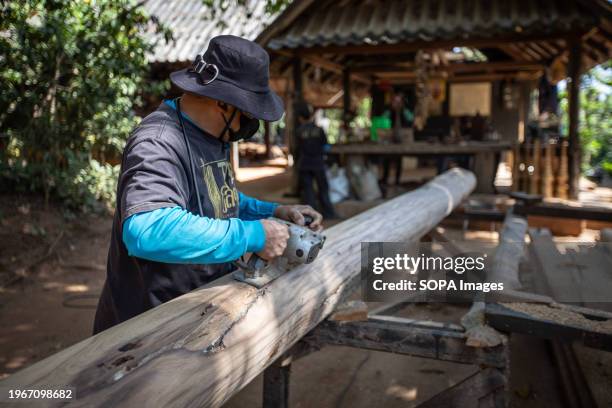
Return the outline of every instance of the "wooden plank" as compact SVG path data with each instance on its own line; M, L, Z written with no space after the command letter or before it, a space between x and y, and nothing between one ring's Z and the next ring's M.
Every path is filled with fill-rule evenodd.
M581 303L580 294L575 291L577 284L575 270L574 266L564 261L553 240L549 230L538 230L531 228L529 234L531 240L530 249L532 261L535 266L534 278L538 292L545 294L550 294L557 302L568 302L573 299L576 303Z
M491 292L487 294L486 300L489 302L516 303L536 303L545 304L555 308L565 310L582 315L588 319L598 321L612 320L612 313L604 310L595 309L567 304L558 303L552 298L545 295L528 292L513 290L505 290L500 292Z
M584 244L573 250L566 246L566 251L565 258L568 264L576 268L578 285L574 289L580 290L583 302L582 306L595 309L602 309L612 313L612 259L605 250L605 245L601 244L591 246Z
M431 229L466 197L475 185L475 175L465 170L454 168L421 187L362 213L327 230L326 245L315 262L297 267L260 290L227 276L76 344L9 377L0 383L0 388L39 389L75 387L76 391L74 405L94 407L113 406L218 407L241 389L331 313L359 283L361 241L406 241L417 240ZM43 401L43 406L58 406L60 401Z
M541 204L525 206L521 204L516 204L514 210L515 214L522 215L535 215L551 217L566 218L582 220L609 221L612 219L612 208L600 206L573 206L557 203L539 203Z
M529 215L533 216L537 215L552 218L563 218L579 220L608 221L612 219L612 209L607 207L587 206L572 206L556 203L542 203L534 205L527 205L516 203L513 210L514 214L525 216ZM500 210L494 209L478 209L466 208L460 215L472 220L501 221L505 220L505 213Z
M462 326L448 322L442 322L427 320L419 320L402 317L385 315L374 315L369 317L368 321L372 322L387 323L399 324L414 327L420 327L430 329L446 330L460 333L464 332L464 328Z
M537 275L536 278L543 277L542 282L537 282L549 290L553 298L559 302L574 303L590 308L597 308L612 311L612 304L610 300L610 294L612 290L612 275L610 271L612 262L603 245L587 244L565 244L565 254L560 254L550 236L546 236L533 230L529 232L532 239L531 249L536 262L540 265L541 274Z
M512 144L508 142L469 142L461 144L450 144L417 142L413 142L415 143L390 145L369 143L341 144L331 145L330 154L378 154L382 155L387 154L402 154L406 155L415 154L429 154L433 155L442 154L474 154L480 152L497 152L512 149Z
M546 305L522 303L509 303L507 304L487 304L485 315L489 325L503 332L520 333L548 339L566 341L577 340L589 347L603 350L612 351L612 331L598 328L596 320L591 322L579 314L567 309L550 307Z

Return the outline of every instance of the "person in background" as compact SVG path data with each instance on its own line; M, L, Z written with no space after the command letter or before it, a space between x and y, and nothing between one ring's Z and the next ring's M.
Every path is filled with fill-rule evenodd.
M390 119L392 128L392 139L393 143L402 143L401 129L411 128L413 125L414 115L406 105L402 93L395 93L392 99L390 109L385 110L384 115ZM391 165L394 165L395 169L395 185L399 185L400 183L402 171L402 156L400 155L394 156L384 157L383 168L382 184L387 185Z
M328 182L326 177L324 155L329 148L326 135L322 128L318 127L314 122L313 117L314 112L312 106L303 101L296 105L299 125L296 132L296 151L299 153L297 163L298 175L302 199L304 203L315 208L320 207L322 213L325 218L336 218L335 211L329 197L329 191ZM316 205L314 186L314 181L316 181L320 206Z

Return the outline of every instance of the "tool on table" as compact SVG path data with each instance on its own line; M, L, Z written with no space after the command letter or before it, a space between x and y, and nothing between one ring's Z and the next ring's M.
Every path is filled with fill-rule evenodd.
M239 268L232 274L235 279L249 284L258 288L260 288L297 266L313 262L317 256L325 241L325 236L319 233L312 231L308 227L313 221L312 217L305 215L305 226L301 226L287 221L276 218L271 218L272 220L283 223L289 227L289 237L286 248L281 256L270 262L263 259L256 254L252 254L248 262L236 261L235 265Z

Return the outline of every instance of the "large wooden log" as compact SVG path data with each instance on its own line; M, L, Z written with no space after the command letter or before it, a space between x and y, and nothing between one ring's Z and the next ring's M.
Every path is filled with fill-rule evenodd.
M220 406L332 312L358 278L361 260L360 247L361 241L406 241L419 238L429 231L454 209L474 188L476 181L472 172L454 168L421 187L360 214L329 229L326 245L314 263L301 266L260 289L233 280L227 276L70 347L15 374L0 382L0 389L15 388L23 389L75 387L77 399L71 402L75 406L142 406L187 407ZM59 406L59 401L42 401L45 406Z

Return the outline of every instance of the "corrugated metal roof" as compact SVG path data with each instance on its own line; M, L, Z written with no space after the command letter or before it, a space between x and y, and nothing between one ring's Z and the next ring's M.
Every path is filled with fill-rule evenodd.
M599 17L577 0L342 0L326 0L314 2L290 24L289 28L273 36L267 44L270 49L276 49L334 45L389 44L401 42L477 38L520 33L521 35L555 33L575 31L598 24Z
M221 13L213 19L210 18L210 10L203 4L203 0L148 0L144 5L145 10L171 29L173 33L173 40L167 43L161 34L157 34L151 26L146 34L154 46L154 52L148 56L149 62L190 62L199 53L206 49L211 38L223 34L231 34L254 40L270 20L274 17L265 12L265 2L254 0L248 1L248 9L253 11L251 15L247 15L245 8L239 6L232 2L225 11Z

